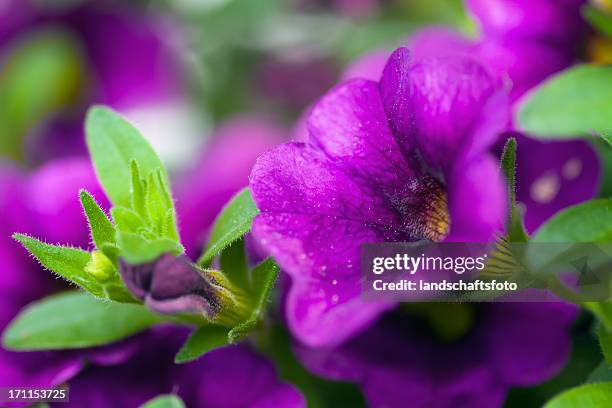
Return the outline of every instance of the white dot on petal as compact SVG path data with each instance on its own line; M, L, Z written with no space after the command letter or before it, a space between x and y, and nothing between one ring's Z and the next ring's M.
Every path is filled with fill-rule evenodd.
M545 204L551 202L556 196L558 192L560 187L560 183L559 179L556 174L550 172L543 175L536 180L531 186L530 191L530 195L533 200L539 203Z
M337 294L333 294L335 295L332 295L331 300L332 304L337 304L339 300L339 296Z
M562 169L562 174L565 179L572 180L576 179L580 175L582 171L583 166L581 160L577 158L574 158L567 161L564 165Z

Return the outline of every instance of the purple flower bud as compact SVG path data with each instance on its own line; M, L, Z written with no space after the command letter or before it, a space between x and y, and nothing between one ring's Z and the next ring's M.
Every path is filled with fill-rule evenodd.
M175 257L169 254L164 254L154 261L138 265L131 265L120 259L120 273L127 287L134 296L144 301L147 306L154 311L164 314L173 314L186 313L203 315L206 319L219 324L232 326L237 323L246 320L249 310L247 298L240 289L232 285L222 273L212 270L201 270L185 256Z

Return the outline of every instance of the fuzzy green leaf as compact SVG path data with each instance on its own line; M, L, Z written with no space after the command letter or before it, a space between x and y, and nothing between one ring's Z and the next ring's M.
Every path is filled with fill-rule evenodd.
M254 305L249 319L233 327L228 334L228 339L230 343L236 343L247 337L253 330L257 328L263 317L266 306L280 270L273 258L268 258L257 265L251 270L252 284L250 291L251 296L254 301Z
M114 342L146 329L151 326L169 319L154 314L142 305L136 305L102 301L95 298L86 293L75 291L71 291L49 297L34 303L22 310L19 314L9 325L3 334L3 346L11 350L29 351L34 350L67 349L90 347L102 345Z
M217 348L222 347L228 344L228 328L217 326L207 326L209 325L200 327L193 332L175 356L175 363L185 363L197 359L206 353Z
M596 316L602 324L606 326L608 330L612 330L612 302L583 302L582 305Z
M598 337L601 348L605 359L608 363L612 365L612 330L608 329L605 325L601 324L598 329Z
M510 207L510 219L507 228L508 242L527 242L529 238L526 230L524 226L521 214L516 204L516 182L515 178L516 168L516 155L517 143L515 138L511 137L507 141L504 148L501 159L501 166L508 184L508 188Z
M67 280L76 284L91 293L95 296L105 298L106 295L102 286L94 277L85 272L85 268L91 259L90 253L76 248L46 244L38 240L22 234L14 234L13 238L22 244L43 266Z
M612 406L612 382L602 382L583 385L563 392L547 403L543 408L599 408Z
M612 366L604 360L592 371L588 378L586 382L589 383L612 382Z
M230 200L218 216L212 229L208 245L203 254L198 261L201 266L208 267L213 258L229 245L243 237L250 229L254 218L259 212L252 199L249 189L245 188Z
M539 86L522 101L517 119L519 127L531 135L546 139L555 138L574 138L595 133L608 135L612 134L612 84L612 67L597 65L576 65L552 77Z
M141 173L145 178L158 171L162 172L165 183L169 185L166 172L160 160L146 139L128 122L118 114L109 108L101 106L94 106L88 112L85 124L88 148L98 177L113 204L128 207L132 206L132 196L131 192L132 180L132 162L137 161Z
M227 247L220 255L220 265L223 272L230 280L234 284L244 289L250 288L250 281L246 255L244 245L244 240L241 239Z
M84 209L88 222L90 232L96 248L102 249L105 244L115 244L115 228L105 213L101 208L92 195L85 190L81 190L79 194L82 207Z
M178 396L174 395L161 395L149 401L139 408L185 408L185 404Z

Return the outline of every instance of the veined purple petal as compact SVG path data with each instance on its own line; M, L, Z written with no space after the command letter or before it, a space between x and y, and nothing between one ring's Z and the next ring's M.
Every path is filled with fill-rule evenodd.
M408 180L415 177L415 173L398 147L389 128L377 83L371 81L355 79L341 84L321 98L311 111L308 121L310 142L315 144L330 158L341 165L344 171L350 174L352 178L362 184L367 184L379 195L385 194L390 195L397 194L397 190Z
M390 125L399 144L406 151L416 150L431 167L447 169L466 144L478 145L481 150L492 144L505 123L501 123L499 129L492 129L488 132L480 132L477 140L472 140L483 119L483 108L491 98L499 93L497 81L487 71L484 67L472 59L457 57L423 60L412 65L409 64L407 49L401 48L393 53L386 67L380 84L384 103Z

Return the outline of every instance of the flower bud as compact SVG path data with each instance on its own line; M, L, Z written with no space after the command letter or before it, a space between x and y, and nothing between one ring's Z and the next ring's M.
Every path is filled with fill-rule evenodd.
M94 250L91 254L91 258L83 270L88 273L92 275L99 281L105 281L109 279L115 272L115 268L112 262L103 252L98 250Z
M154 311L165 314L176 314L185 313L201 315L211 322L230 327L247 319L250 313L250 306L247 295L239 288L233 285L220 271L208 270L201 270L185 256L176 257L169 254L164 254L154 261L138 265L131 265L120 259L119 264L120 273L127 287L133 295L144 301L147 306Z

